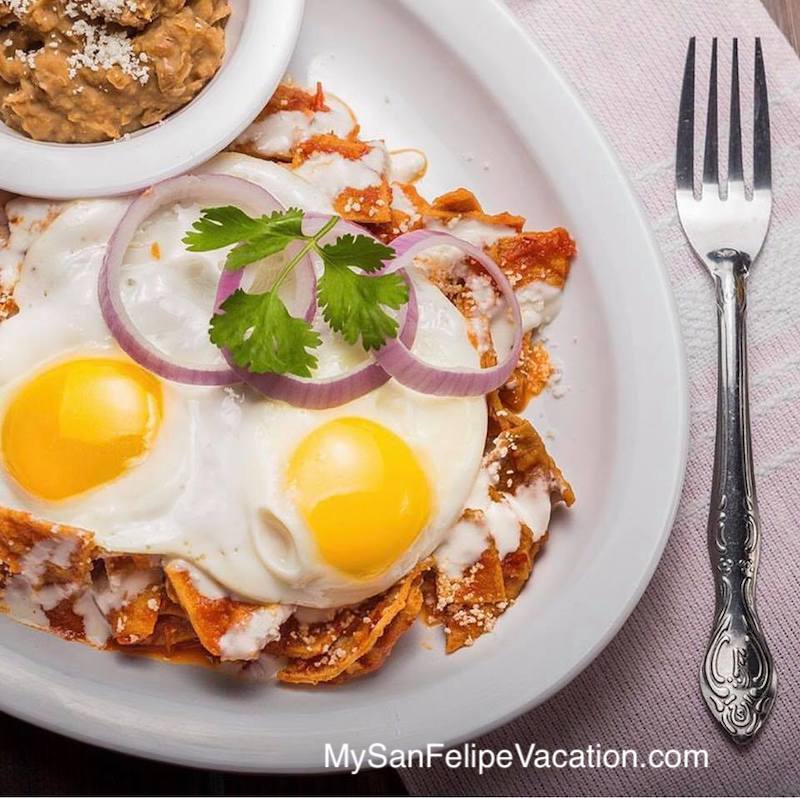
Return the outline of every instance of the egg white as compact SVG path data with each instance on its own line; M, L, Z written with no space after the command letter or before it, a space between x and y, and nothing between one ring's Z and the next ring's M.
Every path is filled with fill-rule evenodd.
M93 530L100 545L112 551L155 554L189 559L231 591L250 600L327 607L355 602L386 588L436 548L460 514L480 466L487 421L484 397L454 400L422 395L393 382L340 408L314 412L267 399L246 388L204 388L164 382L164 421L151 454L116 480L58 504L40 501L21 490L7 473L0 468L0 505L27 510L45 519ZM430 520L416 541L392 567L375 579L358 581L321 562L311 533L285 495L283 474L294 449L314 427L343 415L367 417L397 433L416 454L430 482L434 504ZM77 356L123 357L103 321L97 299L97 277L106 244L127 205L127 200L91 200L65 204L53 222L37 231L25 229L23 217L9 248L27 249L15 294L21 313L0 324L0 413L19 386L47 365ZM220 362L220 354L207 339L208 320L224 253L187 253L180 239L199 215L200 205L165 208L140 230L125 258L123 298L136 324L164 352L187 363L209 365ZM415 275L421 318L414 350L432 363L477 366L477 352L469 345L464 318L421 273ZM235 175L263 186L285 204L320 212L332 211L324 194L282 166L235 154L223 154L200 170ZM346 368L365 355L358 348L347 347L319 321L324 342L320 351L321 377ZM25 201L18 215L42 215L48 206ZM0 260L5 276L14 264ZM152 256L156 242L161 258Z

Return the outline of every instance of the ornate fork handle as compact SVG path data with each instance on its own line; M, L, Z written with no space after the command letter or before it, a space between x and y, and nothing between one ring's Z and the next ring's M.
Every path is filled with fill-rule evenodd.
M758 732L773 704L776 692L776 676L773 662L756 612L755 589L760 543L760 525L756 497L751 448L746 347L746 284L750 260L748 254L731 249L720 249L708 254L707 263L711 270L716 288L718 328L718 388L715 457L711 503L708 524L708 543L716 590L715 620L701 672L701 688L708 708L736 742L746 743Z

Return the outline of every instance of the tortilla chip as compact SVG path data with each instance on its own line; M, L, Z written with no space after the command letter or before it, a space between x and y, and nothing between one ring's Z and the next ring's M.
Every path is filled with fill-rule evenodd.
M510 279L516 289L536 280L543 281L555 287L563 287L569 272L571 260L576 255L576 245L565 229L560 227L544 232L524 232L514 236L501 238L488 248L488 253Z
M257 658L266 644L272 639L274 633L269 622L260 627L260 621L284 620L290 609L274 604L262 605L235 600L227 596L219 597L210 597L202 594L193 580L191 570L183 561L171 561L164 569L172 588L204 648L211 654L225 660L251 660ZM226 642L228 635L239 635L247 636L238 645L236 641Z
M74 611L75 599L74 595L58 603L54 608L46 610L45 614L49 623L49 630L68 640L86 640L85 619Z
M338 637L319 655L309 658L292 659L278 674L278 679L286 683L315 685L325 683L339 683L375 669L384 661L399 638L410 626L418 614L422 603L421 584L423 572L431 566L427 560L387 591L352 608L344 610L349 621ZM377 648L362 664L358 664L361 659Z
M374 218L367 222L371 233L385 243L389 243L401 234L422 228L424 224L422 214L429 204L420 196L414 185L407 183L393 182L390 186L390 193L391 197L388 220L377 223Z
M0 580L3 590L3 602L15 616L35 626L47 629L67 639L82 639L86 637L83 615L75 611L76 603L91 589L92 571L92 557L97 551L92 534L84 530L40 520L27 513L0 507ZM97 609L89 604L89 609L99 617L101 626L105 623Z
M503 561L503 569L504 585L508 601L512 602L518 597L531 575L535 558L545 545L548 536L547 532L538 539L534 541L530 531L527 527L523 527L520 548L506 556Z
M494 441L494 450L500 463L500 473L507 476L501 487L503 491L513 493L518 486L529 483L536 479L543 479L549 488L553 503L562 502L567 506L571 506L575 500L574 492L555 462L549 454L541 437L530 422L512 413L504 407L498 393L489 396L489 438Z
M530 529L522 523L518 548L500 559L491 537L480 559L454 580L439 570L425 582L425 620L432 625L443 624L446 637L445 651L450 653L471 644L482 635L492 630L498 618L518 596L531 575L534 559L544 545L547 536L546 532L535 540ZM484 461L497 464L497 473L503 475L497 485L489 488L491 499L499 500L503 493L514 494L519 486L542 479L549 489L552 504L563 502L570 506L574 501L574 493L546 449L542 440L530 422L508 412L496 392L489 398L491 445ZM466 510L465 516L479 511Z
M283 83L279 85L265 107L258 116L256 121L262 120L269 115L283 111L301 111L309 115L322 111L329 110L325 102L325 98L321 82L317 82L314 94L294 84Z
M151 637L154 633L164 599L163 572L151 558L139 555L123 556L104 557L106 577L110 590L124 590L119 606L112 606L105 614L110 626L114 641L121 646L136 645ZM125 589L126 583L130 588ZM130 589L135 591L130 594Z
M522 412L532 399L544 390L554 372L554 368L548 352L541 342L534 341L532 332L524 336L520 359L511 376L504 386L499 389L500 398L503 405L516 413Z
M298 144L294 152L293 167L298 167L314 155L324 153L341 155L345 160L358 161L369 153L372 148L371 144L363 141L340 138L332 134L320 134L305 140Z
M84 584L89 582L93 557L97 551L93 535L84 530L64 525L59 525L41 520L28 513L6 508L0 508L0 572L12 575L23 573L26 565L32 565L35 572L34 583L39 585L71 582Z
M358 617L358 607L339 609L329 621L307 624L298 622L296 617L290 618L282 628L280 640L269 644L270 653L292 659L314 659L328 652L333 644L352 626Z
M151 636L140 641L136 645L156 650L160 650L168 657L176 650L186 646L199 645L198 636L187 617L167 614L161 614L157 620L155 627Z
M462 187L446 193L436 198L432 203L427 206L423 215L428 218L447 223L457 221L463 218L476 220L485 224L512 228L517 232L521 231L525 223L524 217L505 212L496 214L486 214L473 193L467 189Z
M446 606L440 618L445 630L446 640L445 652L450 654L465 646L471 645L483 634L492 631L498 618L511 606L530 577L533 565L533 560L544 544L546 535L534 542L530 530L523 525L518 549L505 557L500 566L503 583L503 598L494 602L484 601L475 601L463 603L454 602Z
M373 226L371 231L383 240L387 242L404 233L428 226L432 223L448 226L453 226L463 219L478 221L487 225L508 228L515 232L521 231L525 221L523 217L504 212L496 214L487 214L482 207L473 193L465 188L459 188L438 197L432 202L425 200L412 183L393 182L391 186L392 193L391 216L387 223Z
M373 647L368 650L335 680L339 683L368 674L382 667L397 642L410 628L418 617L422 607L423 597L420 578L419 582L411 590L406 604L401 611L391 621Z

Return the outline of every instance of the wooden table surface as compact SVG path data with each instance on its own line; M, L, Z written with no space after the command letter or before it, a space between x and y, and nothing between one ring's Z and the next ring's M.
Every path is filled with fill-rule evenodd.
M0 795L186 795L209 796L266 795L406 795L403 784L395 772L390 769L362 773L357 776L339 775L293 777L263 776L247 776L201 771L139 760L62 738L0 713ZM762 0L771 15L796 49L800 52L800 0Z
M800 53L800 0L761 0L778 26L784 33L796 50Z

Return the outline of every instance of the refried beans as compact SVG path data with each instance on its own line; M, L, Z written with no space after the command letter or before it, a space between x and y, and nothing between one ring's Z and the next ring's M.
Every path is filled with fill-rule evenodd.
M67 143L88 143L114 139L157 123L192 100L219 69L224 53L224 25L230 13L229 0L0 0L0 121L36 140Z

